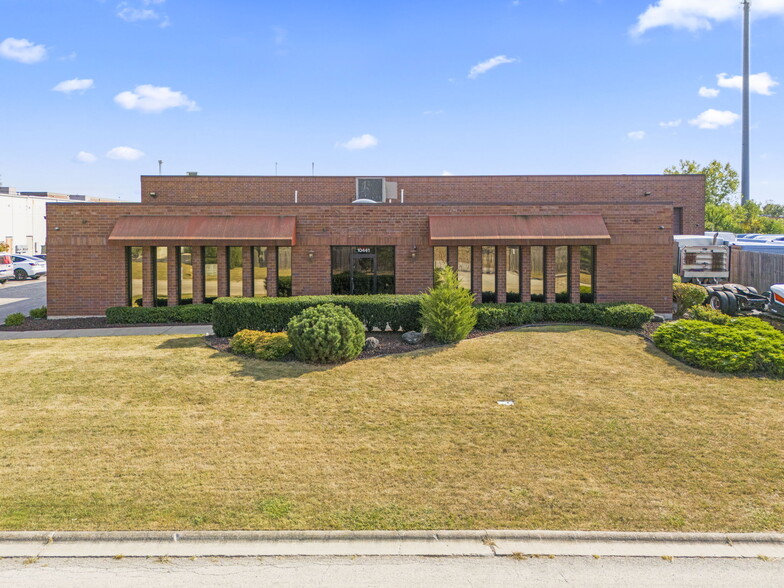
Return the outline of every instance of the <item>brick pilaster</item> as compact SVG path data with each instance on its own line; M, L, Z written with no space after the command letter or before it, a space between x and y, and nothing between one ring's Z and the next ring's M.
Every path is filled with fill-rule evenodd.
M277 297L277 247L271 246L267 248L267 254L266 258L267 266L267 293L268 297Z
M447 246L447 263L456 273L458 268L458 246Z
M545 302L555 302L555 246L544 246L544 290Z
M253 268L252 249L249 245L242 248L242 291L243 297L252 297L254 294Z
M229 284L228 261L228 255L229 251L228 247L222 246L217 246L217 291L218 297L225 297L229 296Z
M580 246L570 246L569 251L569 277L568 281L569 287L569 301L572 303L580 303Z
M180 296L179 287L179 247L167 247L167 306L173 306L178 305Z
M471 257L472 261L471 265L472 281L472 291L476 296L476 302L482 302L482 250L481 246L473 246Z
M192 265L193 287L193 304L199 304L204 303L205 293L204 262L204 251L202 246L194 246L192 249Z
M142 268L143 282L142 286L143 298L143 306L148 307L154 306L155 282L155 274L154 265L156 261L153 254L155 248L151 247L143 247L143 261Z
M531 298L531 250L530 246L520 246L520 298L521 302L530 302Z
M496 246L496 301L501 304L507 303L507 250L506 246Z

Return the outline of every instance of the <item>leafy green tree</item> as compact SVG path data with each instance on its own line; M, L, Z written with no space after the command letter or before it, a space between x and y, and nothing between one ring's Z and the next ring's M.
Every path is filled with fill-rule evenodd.
M705 167L692 160L680 160L679 164L665 169L664 174L704 174L706 183L705 190L705 228L709 231L723 231L735 233L784 233L784 221L769 217L774 215L764 211L758 203L751 201L741 205L738 191L739 183L739 176L729 163L723 164L714 160ZM768 211L776 211L779 206L784 213L784 205L767 204Z
M692 160L680 160L679 164L665 169L664 174L672 175L683 174L704 174L706 183L705 189L706 203L718 204L727 203L737 199L740 182L738 173L733 169L729 163L723 164L716 160L711 161L706 167Z
M771 202L767 202L762 208L762 213L766 216L778 218L784 218L784 204L778 204Z

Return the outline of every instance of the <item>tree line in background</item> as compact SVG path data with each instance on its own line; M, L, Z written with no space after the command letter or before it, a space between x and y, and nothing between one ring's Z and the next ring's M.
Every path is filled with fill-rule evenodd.
M705 192L705 229L709 231L723 231L735 233L765 233L784 234L784 205L772 203L762 205L752 200L745 204L741 204L738 190L740 183L738 174L729 163L723 164L715 160L704 167L692 160L680 160L679 164L665 169L664 174L704 174L706 179Z

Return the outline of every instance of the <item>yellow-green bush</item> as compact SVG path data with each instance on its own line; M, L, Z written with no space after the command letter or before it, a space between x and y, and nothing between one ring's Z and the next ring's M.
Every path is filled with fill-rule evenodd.
M693 307L702 304L708 296L707 290L700 285L687 283L673 283L673 299L676 304L676 316L681 317L687 311Z
M286 333L276 333L260 332L260 336L257 338L253 348L253 354L256 358L266 360L277 360L281 359L292 352L292 346Z

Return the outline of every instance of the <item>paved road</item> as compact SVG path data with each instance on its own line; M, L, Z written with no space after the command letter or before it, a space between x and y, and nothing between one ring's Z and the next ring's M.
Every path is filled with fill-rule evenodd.
M20 312L27 316L31 309L38 308L46 305L46 276L36 280L27 279L29 280L19 281L11 280L0 286L0 324L4 321L6 316L13 313Z
M637 586L670 588L685 587L784 587L784 560L675 558L671 562L660 558L620 558L567 557L518 559L507 557L382 557L275 557L253 558L147 558L101 559L79 558L25 560L14 558L0 560L0 586L15 586L53 588L78 586L82 588L111 586L117 588L148 586L186 587L307 586L449 587L478 586L582 586L622 587Z

